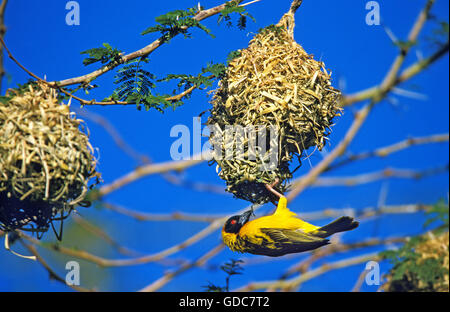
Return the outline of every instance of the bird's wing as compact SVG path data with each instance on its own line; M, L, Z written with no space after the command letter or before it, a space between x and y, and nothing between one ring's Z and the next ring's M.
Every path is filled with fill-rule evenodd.
M304 232L300 230L293 230L278 228L262 228L261 232L266 235L271 242L271 248L275 251L271 254L265 253L266 255L279 256L290 253L294 253L306 251L315 249L330 243L329 240L311 235Z
M306 233L300 230L294 230L278 228L261 228L261 232L265 234L274 241L282 243L319 243L326 244L328 241L328 239L317 237Z

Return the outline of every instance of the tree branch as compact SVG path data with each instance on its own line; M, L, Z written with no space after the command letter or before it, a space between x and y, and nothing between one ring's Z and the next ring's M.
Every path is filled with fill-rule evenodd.
M340 177L325 177L317 178L316 181L311 184L311 186L317 187L344 186L353 186L357 185L364 184L387 178L417 179L424 178L433 175L448 172L449 168L449 164L432 168L423 170L400 169L392 168L386 168L386 169L374 172L366 173L348 177L338 176Z
M402 49L394 61L385 77L373 95L369 104L367 104L356 113L355 119L342 140L333 151L328 154L328 155L297 182L292 185L292 189L286 198L290 201L297 196L307 187L315 181L319 175L327 169L335 159L343 154L358 132L376 103L380 102L395 85L397 75L400 68L404 61L406 56L411 47L407 46ZM411 42L415 42L420 32L423 27L434 0L428 0L426 6L420 13L408 36L408 40Z
M329 171L347 164L353 161L366 159L373 157L386 157L389 155L410 147L412 146L425 144L449 142L449 133L445 134L436 134L428 136L422 137L412 137L390 145L383 147L378 148L372 151L349 155L345 158L336 163L331 165L326 171Z
M449 52L449 42L447 42L430 56L424 59L420 60L406 68L397 78L394 82L393 87L394 87L410 79L427 68L429 66L438 60ZM373 98L378 94L379 90L379 86L374 86L355 93L355 94L348 95L344 96L340 104L342 107L346 107L358 102Z
M375 261L379 259L378 254L376 253L370 253L364 255L350 258L338 261L323 265L318 268L309 271L294 278L287 280L278 280L257 282L253 282L249 284L233 291L238 292L244 292L270 288L278 289L280 288L289 289L293 289L299 287L303 283L307 281L317 277L330 271L347 267L373 260Z
M119 65L141 57L147 56L161 46L166 42L162 36L150 44L143 48L129 54L122 56L119 61L117 65L113 64L104 66L97 70L85 75L73 78L57 81L52 82L52 84L62 87L71 85L75 84L86 83L90 82L99 76L113 69ZM193 18L193 19L197 21L201 21L205 19L215 15L221 12L229 1L228 2L212 8L198 12ZM238 4L242 2L242 0L237 0Z
M36 259L44 268L49 274L49 278L57 281L77 291L84 292L89 292L94 291L79 286L73 285L68 285L65 280L56 273L40 255L37 251L37 250L33 245L29 244L28 244L21 239L20 241L25 248L29 250L36 258Z
M203 266L206 262L215 256L223 250L224 246L223 244L219 244L206 253L196 261L182 265L179 269L165 273L162 277L140 290L140 292L153 292L158 290L172 280L177 276L192 268L197 267Z

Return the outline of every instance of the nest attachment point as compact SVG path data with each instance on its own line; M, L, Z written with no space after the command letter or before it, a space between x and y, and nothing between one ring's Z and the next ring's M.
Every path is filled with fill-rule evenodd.
M301 158L304 151L311 147L321 150L324 146L330 131L333 118L341 112L339 105L340 92L331 86L331 73L326 70L324 63L316 60L303 49L293 38L294 18L292 12L283 16L279 23L262 29L250 42L248 48L239 51L239 55L229 63L227 70L212 98L212 106L207 124L223 132L228 126L239 125L245 128L252 127L275 127L278 133L276 142L265 141L276 147L278 154L277 165L269 170L261 170L261 164L267 161L268 146L265 154L260 154L253 160L236 158L228 159L215 156L212 163L217 163L219 175L227 184L227 191L233 193L236 197L255 203L264 203L274 199L273 195L263 186L278 179L277 189L283 193L287 190L287 182L292 176L293 171L301 165ZM232 142L223 139L223 135L210 134L210 146L221 146L224 151ZM240 142L244 147L244 157L251 153L248 147L249 138L246 134ZM293 159L297 161L294 170L290 169ZM259 139L257 145L262 143Z
M88 184L91 178L96 177L96 184L99 176L95 169L96 161L93 155L94 151L89 142L87 130L82 120L76 118L74 113L70 112L69 105L60 104L57 91L43 84L29 84L27 91L19 92L14 90L11 99L5 104L0 104L0 229L7 232L19 229L42 233L47 231L54 220L61 220L66 217L76 204L83 205L83 201L88 190Z

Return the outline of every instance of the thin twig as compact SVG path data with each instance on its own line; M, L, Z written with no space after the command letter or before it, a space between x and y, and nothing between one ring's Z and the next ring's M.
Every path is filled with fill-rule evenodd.
M102 206L110 210L132 218L139 221L173 221L175 220L193 222L206 222L211 223L219 219L224 219L226 215L210 216L202 214L190 214L182 212L173 212L169 214L161 214L147 213L131 210L121 206L102 201Z
M53 279L77 291L84 292L89 292L94 291L83 287L82 287L74 285L70 285L66 283L66 280L59 276L48 264L40 255L37 251L37 249L31 244L26 243L26 242L21 239L20 240L20 241L25 248L29 250L36 258L37 261L46 269L49 274L50 279Z
M383 170L346 177L342 176L336 177L323 177L317 178L315 182L311 183L311 186L317 187L344 186L353 186L357 185L370 183L379 180L389 178L414 179L419 179L427 177L433 175L448 172L449 168L448 164L445 165L422 170L401 169L393 168L389 167Z
M152 158L139 152L130 146L122 137L118 131L107 119L100 115L89 111L85 109L74 108L74 111L79 115L96 123L105 129L119 148L132 158L136 160L140 165L147 165L154 164ZM172 184L201 192L207 192L219 194L227 194L222 186L214 185L198 182L190 181L173 172L164 172L160 175L167 181Z
M319 249L314 252L307 258L290 267L280 278L280 280L284 280L297 273L304 273L308 271L312 264L318 261L318 260L337 253L343 253L352 250L382 245L389 245L397 243L405 243L408 239L404 237L393 237L384 239L372 238L364 241L344 244L345 243L332 244L322 249Z
M323 265L318 268L309 271L302 274L297 277L287 280L278 280L257 282L253 282L243 287L233 290L236 292L241 292L252 291L261 289L274 288L276 289L281 288L293 289L299 287L303 283L307 281L317 277L330 271L347 267L366 262L372 260L378 260L378 253L370 253L364 255L350 258L338 261Z
M206 262L215 256L223 250L224 246L223 244L220 244L210 250L202 256L197 260L187 264L183 265L177 270L165 273L162 277L138 291L143 292L153 292L158 290L179 275L194 267L199 267L205 265Z
M296 183L292 183L292 187L290 192L287 197L288 201L290 201L296 197L306 188L313 183L314 183L318 176L327 169L336 158L343 154L347 147L353 140L356 135L368 116L370 112L375 104L376 103L372 101L371 103L366 105L356 114L355 119L353 123L347 132L344 137L333 151L328 154L323 160L314 167L305 175L298 179Z
M378 148L372 151L349 155L345 158L331 165L326 171L329 171L347 164L353 161L365 159L373 157L387 157L387 156L415 145L429 144L434 143L441 143L449 141L449 134L447 133L445 134L438 134L422 137L412 137L390 145L383 147Z
M352 292L358 292L360 291L364 281L367 274L367 270L364 268L361 272L351 291Z
M200 155L194 155L192 159L177 161L171 161L163 163L153 164L148 164L137 168L133 171L120 178L109 184L105 185L99 189L99 197L104 196L112 192L145 176L162 173L170 171L180 171L199 164L205 161L209 156L202 154Z
M432 64L443 56L449 52L449 42L447 42L430 56L424 59L422 59L413 64L409 66L398 76L393 85L394 87L410 79L427 68L428 66ZM379 90L379 86L375 86L368 88L349 95L344 96L340 104L343 108L351 105L357 102L360 102L372 98L377 94Z
M122 246L108 235L105 231L79 215L80 214L72 214L72 219L81 227L88 232L89 232L98 237L106 242L114 248L120 253L127 256L137 256L139 253L126 247Z
M297 196L306 188L316 180L319 175L327 169L336 158L342 155L353 140L370 113L376 103L380 102L395 85L397 75L410 49L410 46L404 47L394 61L385 77L371 98L370 103L366 105L355 114L355 118L352 124L343 138L334 150L330 152L327 156L297 182L292 185L292 191L287 195L288 202ZM415 42L419 34L425 23L434 0L428 0L426 6L420 13L409 34L408 39L411 42Z

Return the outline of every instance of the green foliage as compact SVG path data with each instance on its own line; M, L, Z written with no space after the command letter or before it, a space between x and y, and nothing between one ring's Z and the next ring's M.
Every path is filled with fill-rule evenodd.
M271 32L276 33L274 34L279 34L283 33L283 26L279 26L272 24L269 25L263 28L259 29L258 33L263 35L268 33Z
M442 224L437 227L434 231L436 234L442 233L441 232L449 229L449 207L442 198L438 203L433 206L432 207L429 211L427 211L428 218L424 224L424 228L435 222L441 222Z
M413 237L400 248L397 250L390 250L379 253L381 257L388 260L393 266L388 276L387 290L392 291L442 291L445 287L445 281L447 280L449 272L448 263L448 205L442 199L428 211L427 215L432 216L425 222L425 226L437 221L444 223L428 234ZM446 245L447 251L441 248Z
M180 98L154 92L156 82L164 82L178 80L177 89L173 90L172 95L181 90L185 91L194 86L201 89L211 87L214 81L224 77L226 69L226 64L208 64L198 75L184 74L169 74L164 78L157 80L153 74L143 69L141 65L148 62L146 55L138 60L133 60L127 63L117 71L114 82L117 86L112 95L102 100L130 103L135 103L139 110L143 107L147 110L154 108L161 112L168 107L175 108L183 104L182 99L189 98L191 93L187 92ZM203 8L189 8L185 10L175 10L155 18L156 25L147 28L140 34L160 33L163 41L168 42L178 34L183 34L185 38L191 38L190 28L199 28L214 38L210 30L193 17ZM122 64L121 51L112 47L108 43L104 43L102 47L90 49L80 53L88 56L82 61L85 66L99 62L113 67ZM241 29L245 28L248 17L254 19L238 2L233 0L227 3L219 18L219 24L222 19L230 21L230 15L236 12L239 16L238 27ZM87 95L91 89L99 86L88 83L80 84L75 90L65 89L71 93L83 89ZM8 101L3 96L0 101Z
M173 94L180 90L184 91L194 86L198 88L206 88L211 87L214 80L220 78L224 75L226 68L224 64L217 64L209 63L198 75L180 74L168 74L166 77L156 80L156 76L142 68L142 63L148 63L148 58L140 58L142 59L130 61L117 71L114 82L117 86L112 95L102 101L113 101L131 103L135 103L139 111L143 107L147 110L154 108L161 112L170 107L174 109L184 104L182 100L190 97L190 93L187 93L178 99L169 99L172 97L166 94L162 95L155 93L153 89L156 87L155 82L166 82L178 79L177 88L173 90Z
M207 67L202 69L202 73L209 73L216 77L220 79L221 78L225 75L226 70L226 66L224 64L220 63L208 63Z
M186 90L193 86L194 85L199 86L204 85L208 87L212 85L210 78L203 76L201 73L197 75L196 76L184 74L169 74L165 77L157 81L160 82L167 82L173 80L179 80L177 84L178 89L182 89ZM172 91L175 95L176 91L176 90Z
M20 95L29 90L29 86L33 87L33 88L37 87L37 83L35 80L29 79L26 83L22 84L18 84L16 88L9 88L4 96L0 96L0 103L3 104L7 104L8 101L12 99L15 95Z
M243 53L239 50L234 50L236 51L232 51L228 54L227 59L227 65L229 65L232 60L236 58L241 56L242 54Z
M402 50L408 49L416 45L417 43L417 41L408 41L410 40L405 41L401 40L398 40L394 42L394 45L398 47Z
M126 101L128 97L131 93L148 94L152 88L156 87L152 81L155 77L155 76L141 67L141 63L147 63L149 59L137 59L129 62L124 66L118 70L115 79L114 83L120 86L116 89L116 93L119 99Z
M448 22L444 21L442 21L438 23L440 27L439 27L432 32L438 35L446 36L448 40L449 32L449 26Z
M121 51L117 49L113 48L107 43L103 43L103 47L90 49L85 51L80 52L80 54L86 54L90 55L82 61L85 66L98 62L101 62L101 64L116 64L120 62L121 56Z
M216 64L210 62L198 75L178 74L169 74L165 77L156 81L161 82L166 82L174 80L178 80L177 89L173 90L173 95L178 91L182 90L184 91L194 86L198 88L206 88L211 87L213 82L215 79L223 77L226 69L225 65L220 63ZM191 94L187 94L184 98L189 98Z
M22 95L24 92L29 91L29 89L30 85L33 89L39 88L37 81L32 79L27 79L29 80L25 83L21 84L17 84L17 88L9 88L4 96L0 96L0 103L3 104L7 104L7 102L11 100L14 96L18 95ZM69 97L62 93L58 93L57 97L58 101L62 101L68 98ZM71 92L72 90L68 88L65 88L66 91Z
M204 31L211 36L214 37L209 29L193 18L197 12L197 8L192 8L185 10L177 10L169 12L163 15L159 16L155 18L155 22L159 24L159 25L149 27L140 34L144 35L157 32L161 33L163 40L167 42L174 37L179 34L183 34L185 38L191 38L191 33L187 30L190 28L198 28Z
M169 74L164 78L157 80L155 76L142 68L142 64L148 62L147 55L137 60L133 60L123 65L116 73L114 82L117 86L111 96L107 97L102 101L111 101L131 103L135 103L139 110L143 107L147 110L154 108L161 112L168 107L175 108L183 104L182 99L189 98L191 93L187 93L178 99L165 94L154 93L155 82L165 82L177 80L177 88L173 90L172 95L181 90L185 91L194 86L201 89L211 87L214 81L224 77L226 70L226 65L209 63L198 75L184 74ZM178 34L183 34L186 39L192 36L188 29L199 28L213 37L210 30L194 18L200 8L189 8L185 10L175 10L155 18L156 25L146 29L140 34L160 33L163 41L168 42ZM83 61L85 66L99 62L103 64L114 66L120 65L122 59L120 50L111 47L108 43L104 43L102 47L87 50L80 53L88 55ZM227 3L219 17L219 21L224 20L230 22L230 15L234 13L239 15L238 27L241 29L245 28L248 17L254 19L238 2L233 0ZM83 89L88 94L90 89L98 87L87 82L79 85L73 92ZM228 61L237 56L240 52L230 53Z
M11 98L10 96L0 96L0 104L6 105Z
M391 250L383 252L379 255L388 260L393 265L389 277L390 291L438 291L436 284L440 284L445 280L445 276L448 276L449 272L448 267L444 266L445 261L444 257L430 257L424 258L424 255L417 250L421 245L429 243L425 237L414 237L399 249L395 251Z
M447 21L437 21L435 17L433 20L435 21L437 25L436 28L431 31L431 35L427 36L425 39L435 45L439 47L441 47L446 43L449 41L449 25Z
M172 107L174 108L180 104L176 101L170 101L166 99L169 95L161 95L152 93L152 89L154 89L155 85L153 81L157 78L151 73L145 70L141 67L141 63L148 63L148 58L141 58L139 59L130 61L117 71L114 83L118 86L110 97L105 99L104 101L121 101L129 103L135 103L139 110L143 107L147 110L154 108L162 113L167 107Z
M242 274L243 269L240 264L244 262L241 260L230 259L230 262L226 262L225 264L221 266L221 269L229 276Z
M389 250L381 252L380 255L383 259L387 259L394 266L393 275L393 279L397 280L401 279L406 272L411 271L413 272L420 271L420 269L418 270L417 266L413 265L411 267L411 263L415 263L420 258L419 254L415 253L414 247L420 243L424 241L424 238L419 236L420 237L414 237L412 238L400 248L397 250Z
M246 29L247 22L247 18L249 18L253 20L253 22L256 22L254 17L246 11L245 7L241 6L239 6L239 2L234 0L226 3L225 7L221 12L218 18L218 23L219 25L222 21L226 21L227 26L230 27L232 26L231 16L230 15L236 12L239 16L237 23L237 27L241 30L242 30Z
M219 286L215 285L210 282L208 286L202 286L207 289L205 290L208 292L229 292L229 288L230 280L231 276L235 275L239 275L242 274L243 269L241 265L244 262L241 260L230 259L230 261L225 263L225 264L220 267L222 271L223 271L227 274L226 278L226 282L225 286Z

